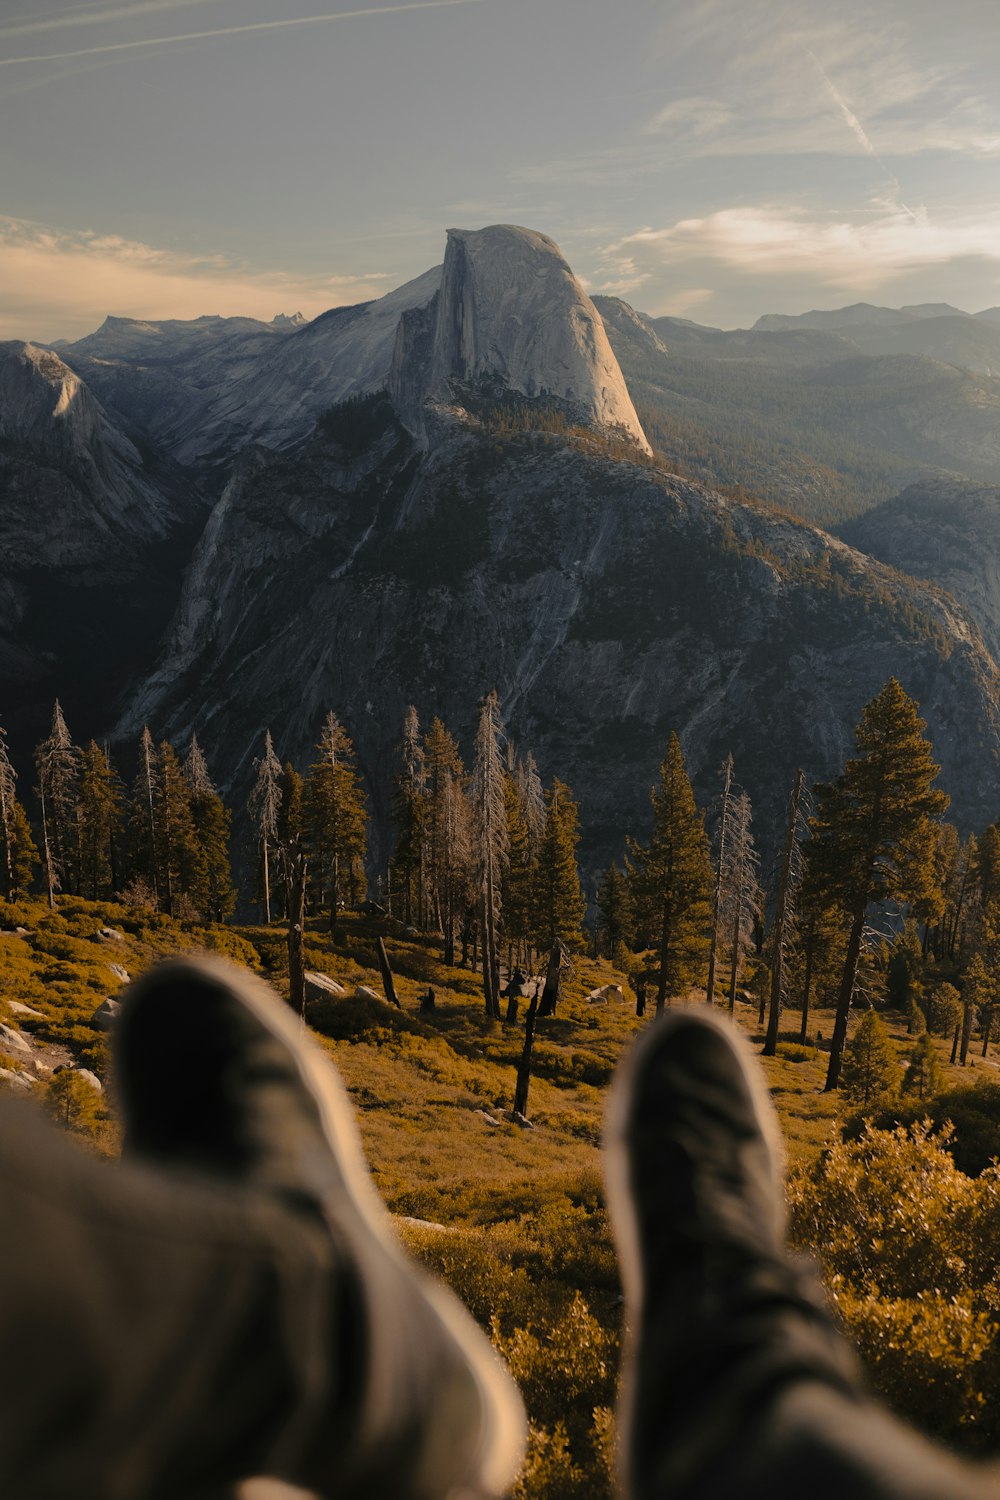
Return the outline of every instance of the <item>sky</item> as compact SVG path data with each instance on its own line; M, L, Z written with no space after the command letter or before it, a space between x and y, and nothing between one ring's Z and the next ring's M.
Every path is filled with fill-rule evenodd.
M0 338L74 339L99 326L106 314L152 319L241 314L264 318L375 298L441 261L445 229L513 222L551 234L588 290L620 296L644 312L724 327L750 326L759 315L868 301L889 305L946 301L971 312L1000 304L1000 7L995 0L846 0L834 10L827 0L402 0L178 0L3 0L0 4Z

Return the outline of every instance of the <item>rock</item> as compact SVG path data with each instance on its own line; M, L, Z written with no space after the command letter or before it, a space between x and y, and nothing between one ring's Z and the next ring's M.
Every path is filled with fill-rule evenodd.
M475 1111L490 1127L499 1127L503 1122L492 1115L486 1109L480 1109Z
M383 997L367 986L360 985L355 989L353 998L356 1000L373 1001L379 1003L384 1003Z
M111 1030L121 1010L121 1002L109 997L104 1000L91 1017L91 1024L99 1030L106 1032Z
M30 1055L33 1049L29 1041L17 1030L4 1024L0 1023L0 1049L19 1054Z
M623 1003L624 999L624 994L621 986L609 984L590 992L586 998L589 1004L607 1004L613 1002Z
M107 942L121 942L125 941L124 934L118 930L108 926L103 926L94 934L95 940Z
M6 1001L8 1009L16 1015L31 1019L44 1019L44 1015L23 1002L14 1000Z
M128 983L131 977L128 971L121 964L113 963L108 966L111 973L123 983Z
M403 930L403 936L409 938L416 938L420 936L419 930L414 925L406 925Z
M522 1129L534 1129L533 1122L529 1120L526 1116L519 1112L511 1112L510 1119Z
M37 1078L44 1080L49 1079L53 1074L53 1068L46 1064L36 1057L32 1059L32 1069Z
M99 1078L91 1070L84 1068L78 1068L73 1070L80 1077L93 1087L98 1093L103 1093L103 1086Z
M20 937L25 938L31 935L29 929L19 926L14 929L15 934Z
M0 1067L0 1084L15 1090L26 1092L33 1087L34 1081L30 1076L20 1071L11 1070Z
M305 982L305 993L307 1003L325 999L346 999L348 995L347 989L327 975L318 971L307 971L304 976Z

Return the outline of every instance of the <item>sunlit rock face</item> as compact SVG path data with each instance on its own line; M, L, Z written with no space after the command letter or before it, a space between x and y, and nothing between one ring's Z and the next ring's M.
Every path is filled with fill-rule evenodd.
M584 421L621 430L645 452L650 450L598 311L578 283L556 244L542 233L502 224L477 231L449 230L440 290L435 302L402 323L389 387L404 420L420 429L423 402L452 403L465 387L514 391L529 397L555 397Z

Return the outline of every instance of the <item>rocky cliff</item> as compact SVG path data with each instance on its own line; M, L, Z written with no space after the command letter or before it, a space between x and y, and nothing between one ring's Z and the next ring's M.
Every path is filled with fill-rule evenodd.
M306 764L319 722L329 706L345 717L365 765L384 856L388 817L384 793L404 710L412 701L425 722L438 713L468 741L480 695L496 685L513 739L536 754L545 774L565 776L582 801L589 865L621 853L625 832L646 828L649 787L672 727L680 731L700 791L708 795L728 749L767 820L779 820L794 768L801 763L811 777L833 773L848 749L859 710L893 672L922 704L961 821L980 824L997 814L994 790L1000 762L1000 682L975 628L936 590L905 579L815 529L608 454L599 438L493 431L466 415L436 417L423 451L383 397L339 427L335 418L295 457L248 456L235 475L198 550L172 639L121 730L132 736L146 720L183 738L194 730L242 788L266 724L284 756Z

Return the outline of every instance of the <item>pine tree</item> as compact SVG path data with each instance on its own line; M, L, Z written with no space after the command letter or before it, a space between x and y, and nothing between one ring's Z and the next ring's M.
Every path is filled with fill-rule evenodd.
M305 855L303 817L304 780L290 763L286 762L281 772L279 787L280 796L277 823L277 843L278 865L282 895L282 916L294 924L292 913L301 909L303 922L308 878L308 869ZM292 946L298 941L290 927L289 942Z
M232 914L236 904L229 853L231 813L224 805L210 777L207 765L196 736L192 736L189 754L185 762L184 771L190 794L189 805L195 853L188 894L203 917L222 923Z
M443 961L454 965L456 931L460 915L466 904L472 876L472 838L470 809L464 793L466 774L456 742L440 719L435 718L425 738L425 769L427 788L427 838L431 900L444 943Z
M720 938L722 907L728 849L729 815L734 762L731 752L726 758L723 767L724 782L721 798L717 853L715 863L715 876L706 991L706 1003L714 1005L714 1000L718 947Z
M115 889L115 843L122 817L121 787L104 751L92 740L80 756L79 791L77 811L78 845L77 863L79 891L94 901L111 897Z
M488 1017L500 1019L500 994L498 940L502 916L502 880L507 857L507 830L505 796L506 770L501 752L503 730L497 693L493 689L482 702L476 734L471 796L476 857L480 931L482 944L484 999Z
M503 870L501 899L504 937L508 947L508 970L512 969L509 952L516 947L520 955L531 933L531 918L536 866L532 859L530 836L520 780L516 775L508 774L505 778L504 793L507 840L507 859Z
M916 706L893 677L865 709L855 734L859 753L832 784L817 787L811 863L822 890L849 916L850 928L831 1047L826 1090L837 1088L862 943L866 911L872 902L890 901L930 904L935 888L936 822L948 805L948 797L931 786L938 773Z
M534 881L532 925L538 948L550 950L558 939L569 949L583 946L581 927L585 906L580 886L576 854L579 837L579 810L568 787L556 778L546 795L546 823Z
M248 811L251 817L260 864L260 876L265 924L271 925L271 896L272 860L277 852L279 819L281 804L281 764L274 751L271 733L268 728L265 732L264 753L254 764L257 776L248 801Z
M942 1085L942 1073L936 1048L929 1033L925 1031L920 1034L910 1054L903 1080L903 1093L914 1094L921 1100L928 1099L940 1092Z
M60 705L56 699L49 736L36 747L35 758L42 818L43 851L50 908L55 906L55 891L73 889L75 883L76 819L79 767L79 756L70 736Z
M303 791L303 822L306 847L312 872L327 892L331 936L336 940L340 935L339 912L346 898L358 900L364 891L364 863L367 823L364 795L356 766L353 746L346 730L331 710L325 720L317 747L317 758L310 768Z
M730 1011L734 1013L739 974L744 959L753 941L754 933L762 912L762 896L759 883L759 861L752 832L752 810L749 796L744 791L731 800L731 830L727 849L722 914L728 937L730 977L728 1003Z
M192 817L190 789L178 756L169 741L162 741L157 750L154 772L154 805L157 834L156 863L157 887L163 909L173 916L190 915L193 908L192 888L194 884L198 851Z
M876 1011L870 1009L864 1015L845 1051L841 1088L845 1097L869 1113L873 1113L898 1090L899 1071L895 1053L887 1029Z
M1000 994L996 973L987 969L982 954L976 953L970 962L963 977L961 993L962 1011L962 1030L959 1060L962 1066L966 1065L974 1020L979 1022L984 1040L983 1055L987 1054L993 1010Z
M633 865L632 894L639 922L653 940L658 956L657 1012L662 1011L668 993L677 989L707 952L712 874L703 819L696 806L677 735L672 732L666 757L661 764L658 781L650 791L655 824L649 846L630 845Z
M394 780L394 819L396 826L396 842L391 864L393 896L401 896L401 909L397 913L407 925L425 926L426 794L425 752L421 740L417 710L411 705L406 711L402 741L399 748L400 768Z
M804 774L800 768L796 773L790 800L788 822L777 887L774 919L770 940L769 964L771 984L769 999L768 1027L763 1052L767 1056L776 1056L781 1010L785 1000L786 968L796 930L797 902L804 871L801 842L804 831L802 824L802 801L804 793Z
M632 917L630 896L627 878L616 863L612 863L604 873L598 887L597 900L601 933L603 934L606 956L613 962L618 962L630 940L632 932Z
M160 907L160 879L156 799L157 765L155 745L148 726L143 726L139 747L140 755L139 769L134 782L130 802L129 827L129 862L131 879L147 887L155 906Z
M10 760L6 742L6 733L0 728L0 877L4 896L9 900L14 900L28 891L39 861L38 852L32 836L26 812L16 796L16 773Z

